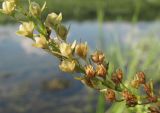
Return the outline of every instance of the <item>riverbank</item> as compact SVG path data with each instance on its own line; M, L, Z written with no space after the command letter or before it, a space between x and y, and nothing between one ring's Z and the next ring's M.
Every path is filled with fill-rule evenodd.
M104 19L108 21L111 20L118 20L135 21L139 20L144 21L158 20L160 19L160 15L158 12L160 9L160 1L158 0L123 0L119 1L115 0L47 0L47 8L44 15L44 18L46 14L53 11L58 12L62 12L64 16L65 21L70 20L75 20L79 21L88 20L93 20L97 18L98 13L101 13L101 11L104 15ZM14 21L6 16L2 15L0 15L0 24L4 24L10 22L14 22ZM43 4L44 1L40 0L34 0L41 4ZM23 0L23 4L27 4L24 2Z

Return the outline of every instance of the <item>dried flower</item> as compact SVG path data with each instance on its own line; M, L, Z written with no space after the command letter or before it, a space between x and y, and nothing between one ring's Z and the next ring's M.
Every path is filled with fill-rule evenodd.
M88 49L87 43L79 43L81 44L77 44L75 48L75 50L76 54L82 58L84 58L85 59L87 55Z
M115 101L116 99L115 92L113 90L109 89L108 89L106 93L106 99L110 101L111 102Z
M33 37L34 26L33 22L24 22L20 25L19 29L20 30L16 32L17 34L23 36L31 38Z
M104 65L102 64L101 64L97 66L96 70L96 74L99 76L104 78L105 76L106 78L107 71Z
M140 72L136 74L136 75L138 79L140 84L145 84L145 76L144 72Z
M12 1L11 1L7 0L9 1L4 1L2 4L2 9L0 9L1 12L7 14L7 15L11 15L15 9L16 7L16 3Z
M68 32L67 28L65 26L61 25L59 25L57 31L57 33L62 40L66 40Z
M103 62L105 58L104 53L103 53L100 51L96 51L92 56L91 54L91 58L93 61L94 62L98 64L104 63Z
M70 57L72 54L72 50L71 45L68 44L64 42L60 44L59 47L60 51L63 56Z
M36 43L32 45L38 48L43 48L43 49L47 47L47 41L45 37L41 35L40 37L36 37L35 39Z
M124 91L123 90L122 95L126 101L126 105L130 107L133 107L137 105L138 101L135 95L132 94L128 91Z
M91 78L95 76L95 71L92 65L89 65L85 67L85 72L87 76L87 77Z
M40 16L41 12L41 8L39 4L35 2L31 2L29 9L31 14L34 16Z
M51 27L51 28L61 23L62 19L62 15L61 12L58 16L56 13L51 13L50 15L49 13L46 19L45 24L47 27Z
M64 72L73 72L75 70L76 64L74 60L63 60L59 66L60 69Z

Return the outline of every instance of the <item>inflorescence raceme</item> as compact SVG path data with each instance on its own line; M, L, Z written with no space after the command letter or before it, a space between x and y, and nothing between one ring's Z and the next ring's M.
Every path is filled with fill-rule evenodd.
M95 51L93 54L89 54L89 48L86 41L85 43L82 42L78 43L75 41L71 44L67 42L67 35L70 29L66 27L62 24L62 13L57 14L53 12L49 14L44 22L42 18L42 13L46 7L46 1L42 7L38 3L29 1L29 5L28 9L29 11L20 6L20 1L16 0L5 0L2 4L2 9L0 9L1 12L12 17L21 23L21 24L17 33L19 35L32 39L34 42L33 46L44 50L56 57L60 60L59 68L64 72L81 74L81 76L75 78L76 80L80 80L83 84L100 92L104 94L107 100L111 102L125 102L128 107L134 107L138 105L150 105L148 108L149 112L154 113L160 113L160 109L156 105L158 104L159 97L154 94L152 81L147 81L144 72L138 72L135 76L133 80L126 85L123 80L124 74L122 70L118 69L110 75L109 75L108 71L109 67L109 62L106 62L104 53L99 50ZM53 31L56 35L54 38L50 36ZM24 18L19 18L17 14L22 16ZM135 89L137 93L135 93Z

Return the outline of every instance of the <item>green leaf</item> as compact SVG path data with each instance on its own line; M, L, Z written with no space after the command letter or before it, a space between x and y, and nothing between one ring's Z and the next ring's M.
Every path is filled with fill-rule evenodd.
M43 12L46 7L46 1L45 1L41 9L41 12Z

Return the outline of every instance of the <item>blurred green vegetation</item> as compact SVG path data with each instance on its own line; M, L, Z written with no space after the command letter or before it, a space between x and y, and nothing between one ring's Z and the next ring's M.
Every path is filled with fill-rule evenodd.
M80 20L78 21L89 19L96 19L97 17L97 13L99 9L99 8L103 8L104 12L104 19L107 20L123 20L132 21L133 17L132 19L133 15L136 19L137 16L139 20L156 20L160 18L160 0L46 0L47 4L47 8L45 12L45 16L47 13L54 12L52 11L59 13L57 12L62 12L65 20ZM12 21L12 20L3 15L0 15L0 23L6 23ZM34 0L41 4L43 4L44 0ZM26 4L26 1L28 0L21 0L23 4ZM2 1L4 0L0 0Z

